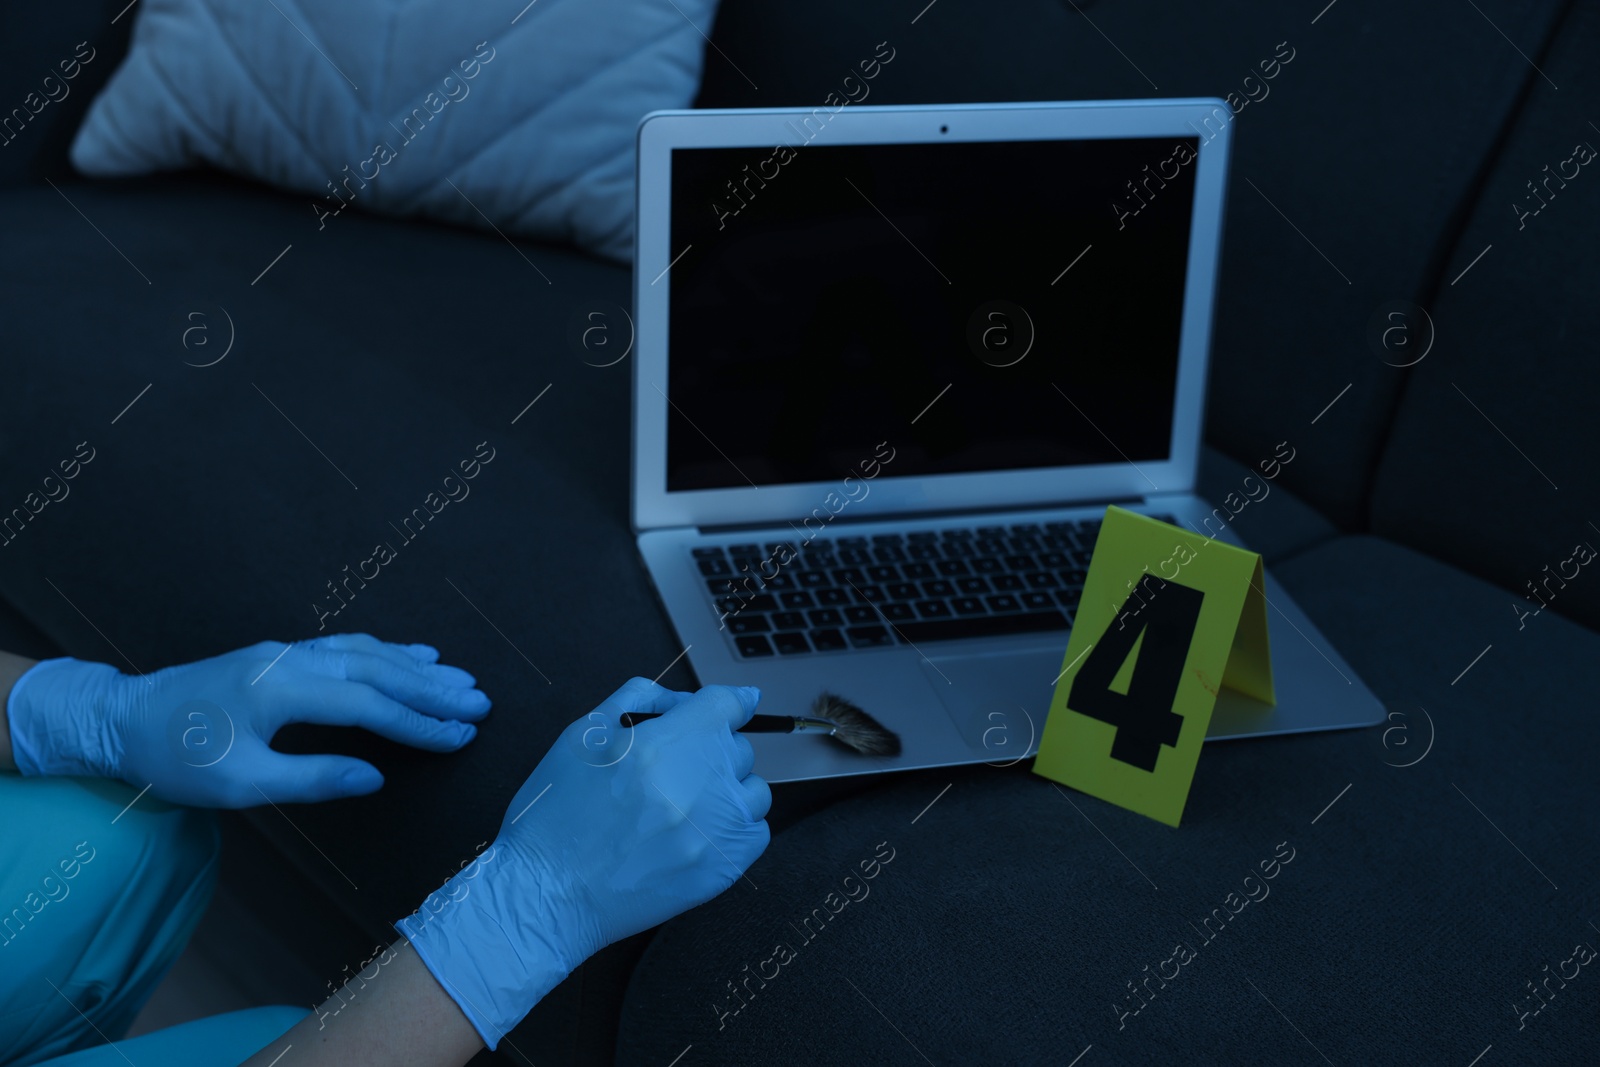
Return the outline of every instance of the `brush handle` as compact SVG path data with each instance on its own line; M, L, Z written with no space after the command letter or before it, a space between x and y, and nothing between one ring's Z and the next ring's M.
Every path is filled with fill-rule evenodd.
M796 732L796 720L793 716L757 714L752 716L748 722L739 728L739 732L758 733L782 733L786 734ZM660 717L660 713L636 713L626 712L620 718L622 725L630 727L647 720Z

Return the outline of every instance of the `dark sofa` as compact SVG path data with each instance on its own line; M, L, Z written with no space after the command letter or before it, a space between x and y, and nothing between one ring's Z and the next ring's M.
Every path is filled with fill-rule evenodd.
M812 4L727 1L712 32L700 106L812 105L881 40L897 55L872 88L872 103L1240 94L1215 336L1203 490L1219 500L1280 440L1298 450L1268 499L1241 512L1237 527L1391 711L1383 728L1208 746L1179 830L1054 786L1019 764L775 788L773 844L744 881L710 904L596 956L536 1009L498 1056L541 1063L1145 1063L1593 1063L1595 977L1551 978L1579 941L1600 945L1593 664L1600 659L1600 576L1555 576L1581 542L1600 543L1595 405L1600 177L1546 180L1579 141L1600 146L1600 8L1570 2L1166 6L1160 13L1122 2ZM0 44L0 107L8 108L83 40L96 50L68 98L43 109L0 148L0 343L8 387L0 393L0 507L8 510L84 440L96 451L71 488L0 550L1 646L152 669L270 638L310 637L325 586L483 440L497 458L332 625L436 645L475 672L497 706L476 744L445 758L371 738L293 729L280 744L363 754L389 779L374 797L241 817L271 869L314 887L318 914L339 916L347 940L306 945L319 960L353 962L495 830L510 796L559 730L631 675L655 676L681 651L638 563L627 521L629 362L603 368L572 340L572 318L597 302L628 305L628 271L569 249L354 213L319 234L300 199L213 172L104 183L74 177L64 155L74 126L125 46L130 16L113 3L12 12ZM864 899L813 931L804 920L880 842L894 851ZM196 320L223 342L223 308L234 329L229 359L197 369ZM1241 878L1277 861L1268 898L1238 905ZM1294 56L1269 83L1243 82L1283 44ZM696 684L681 660L660 679L678 689ZM774 978L766 962L785 938L795 951Z

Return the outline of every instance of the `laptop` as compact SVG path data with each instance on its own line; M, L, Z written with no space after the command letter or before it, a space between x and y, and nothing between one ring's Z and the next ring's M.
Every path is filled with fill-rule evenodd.
M700 682L761 687L763 713L804 715L824 690L855 703L901 737L899 756L866 758L820 736L750 735L758 772L772 783L973 763L1010 764L1035 753L1100 523L1111 503L1240 545L1229 511L1195 495L1232 114L1218 98L940 106L666 111L645 116L638 131L631 517L643 561ZM1277 705L1222 689L1206 740L1366 726L1384 720L1383 706L1268 571L1266 583ZM1229 499L1259 498L1295 451L1292 439L1259 458L1254 478Z

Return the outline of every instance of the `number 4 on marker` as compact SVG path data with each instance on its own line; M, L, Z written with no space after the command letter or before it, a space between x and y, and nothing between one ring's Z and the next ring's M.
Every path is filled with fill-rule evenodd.
M1204 598L1203 591L1146 573L1119 613L1120 627L1109 627L1073 679L1066 705L1071 710L1113 726L1116 730L1110 757L1153 774L1162 745L1176 747L1184 718L1172 711ZM1137 657L1123 693L1111 687L1137 645ZM1129 612L1136 596L1143 606Z

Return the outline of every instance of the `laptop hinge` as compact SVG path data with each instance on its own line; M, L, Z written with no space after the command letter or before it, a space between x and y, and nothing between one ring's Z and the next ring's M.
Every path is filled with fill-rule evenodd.
M1095 500L1040 502L1023 505L961 510L941 509L858 515L837 514L826 526L830 529L847 526L930 519L981 519L983 515L1024 511L1041 511L1115 504L1140 503L1165 496L1184 495L1183 494L1150 494L1146 497L1128 496ZM786 523L791 525L800 519L777 518L763 521L732 524L699 525L695 529L704 534L724 534L750 530L770 529Z

